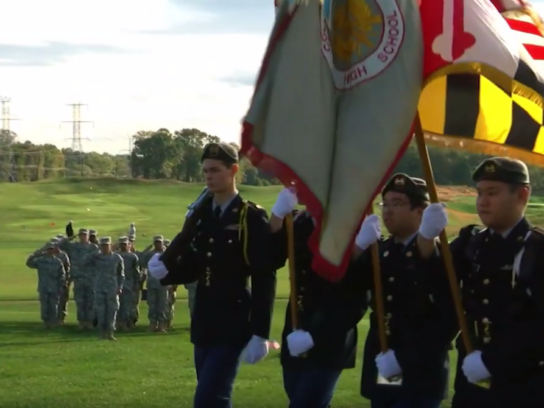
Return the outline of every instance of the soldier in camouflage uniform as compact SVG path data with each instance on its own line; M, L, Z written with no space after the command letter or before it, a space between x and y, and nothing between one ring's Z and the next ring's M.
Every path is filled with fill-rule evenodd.
M135 326L139 318L139 305L142 298L142 293L147 277L147 265L142 265L141 261L145 253L149 251L154 245L150 245L142 251L135 250L135 235L128 235L130 251L133 252L138 256L140 264L140 279L135 296L135 302L133 312L133 322Z
M149 275L147 278L147 298L148 308L149 330L154 331L165 332L166 330L168 315L167 317L168 298L170 287L168 286L162 286L159 280ZM158 235L153 238L154 249L143 254L140 265L146 267L151 257L157 253L163 253L165 249L163 243L164 239L162 235Z
M56 243L50 242L46 247L45 252L35 253L29 256L26 262L26 266L33 269L37 269L38 273L38 289L41 311L41 318L44 324L45 328L53 328L58 322L58 312L59 300L61 289L66 284L66 275L62 261L55 255Z
M168 294L168 300L166 310L167 319L166 328L169 329L174 327L172 323L174 319L175 313L175 305L177 298L177 293L178 285L171 285ZM170 244L172 240L166 239L163 241L165 250Z
M100 252L90 254L87 258L85 262L87 266L95 268L96 272L94 281L95 307L97 318L99 334L100 339L116 340L114 334L117 314L120 306L119 297L122 292L125 279L124 266L123 258L119 254L112 252L110 237L105 237L100 239Z
M89 229L89 241L97 245L98 245L99 242L98 241L97 230L93 229Z
M58 320L60 325L64 325L67 314L67 306L69 299L69 294L71 281L71 277L70 273L71 269L71 263L68 254L60 249L57 244L60 240L57 236L55 240L51 240L56 243L55 251L55 255L61 260L64 266L66 274L66 281L61 290L58 311Z
M121 237L118 242L119 246L119 250L117 253L123 258L125 271L125 281L123 287L123 291L120 298L120 305L117 328L120 329L131 329L134 325L134 306L136 303L136 297L139 293L138 290L140 283L140 269L138 256L134 253L128 250L129 241L127 237Z
M79 242L71 242L75 237L71 224L67 225L67 234L69 238L65 238L59 241L59 248L66 252L69 256L72 264L71 275L71 279L74 284L74 298L76 305L78 322L81 329L89 328L93 328L94 312L94 295L93 286L95 270L91 267L87 266L85 262L89 255L98 251L98 246L89 241L88 229L80 229L78 234Z

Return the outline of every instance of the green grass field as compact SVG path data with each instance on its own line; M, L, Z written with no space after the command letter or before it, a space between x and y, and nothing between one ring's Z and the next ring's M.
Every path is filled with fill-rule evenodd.
M63 232L68 220L73 220L75 228L98 228L99 235L116 237L126 233L130 221L137 225L137 247L146 247L155 233L173 237L180 229L186 207L201 191L201 186L169 182L116 181L87 179L44 182L29 184L0 184L0 407L11 408L76 407L179 408L192 406L192 393L196 384L192 361L192 349L188 339L188 310L183 289L178 295L175 329L167 334L150 334L141 329L129 334L119 333L117 343L98 341L93 333L80 333L75 329L74 308L72 303L67 326L47 333L41 327L38 310L35 271L25 268L26 256L53 236ZM272 352L267 360L255 366L243 366L236 382L234 401L236 407L265 407L276 408L288 406L282 386L278 352ZM360 353L358 367L343 374L333 402L334 407L369 407L359 395ZM452 233L461 226L474 221L472 198L462 197L449 202ZM278 298L272 335L279 339L289 286L286 269L279 272ZM241 192L247 198L269 208L273 205L279 187L258 188L242 187ZM544 218L543 200L535 199L529 210L531 219L536 223ZM366 320L360 323L362 345L367 327ZM144 304L140 309L145 318L147 310Z

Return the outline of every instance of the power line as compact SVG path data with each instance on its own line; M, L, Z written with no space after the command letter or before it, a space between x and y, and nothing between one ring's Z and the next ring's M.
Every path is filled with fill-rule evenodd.
M49 149L39 149L41 150L23 151L18 151L14 153L18 156L26 156L39 155L43 153L49 153L53 152L61 155L65 158L77 158L83 156L79 152L63 153L62 150L54 151L53 149L47 150ZM102 155L106 155L112 157L123 156L127 156L124 150L120 150L119 152L114 154L106 152L104 153L96 153ZM12 153L4 152L0 152L0 157L8 155ZM88 153L83 153L84 155Z
M11 109L10 105L11 101L11 97L0 96L0 101L2 105L2 129L6 135L11 135L11 121L20 120L11 116ZM12 142L16 142L15 138Z
M61 123L72 123L72 139L71 137L72 145L72 150L77 151L83 152L81 132L81 123L90 123L94 125L94 121L81 121L81 106L88 106L85 104L77 103L76 103L66 105L68 106L72 106L72 121L64 121ZM89 138L85 138L86 140L90 140Z

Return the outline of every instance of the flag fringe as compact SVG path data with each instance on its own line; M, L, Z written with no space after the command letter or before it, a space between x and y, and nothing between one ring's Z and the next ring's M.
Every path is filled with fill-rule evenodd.
M472 153L481 154L491 156L506 156L523 161L527 164L540 167L544 167L544 155L537 154L505 145L471 139L447 137L435 134L425 133L426 144L438 147L454 149L466 151Z

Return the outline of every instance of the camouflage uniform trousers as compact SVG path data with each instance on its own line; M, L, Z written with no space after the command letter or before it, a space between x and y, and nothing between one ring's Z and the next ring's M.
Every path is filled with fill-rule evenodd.
M59 294L45 291L39 291L39 298L40 304L41 320L46 324L57 324L58 320Z
M167 325L169 328L172 327L172 323L174 319L175 313L175 305L177 297L177 292L171 289L169 289L168 294L168 299L166 309Z
M141 299L142 291L139 287L138 289L134 291L134 301L133 308L131 316L132 321L135 325L139 318L140 314L139 311L139 307Z
M120 298L120 306L119 310L118 319L119 323L132 325L135 319L135 306L137 303L136 297L139 296L139 292L134 290L127 289L123 289Z
M97 326L99 330L112 333L115 329L116 320L120 305L119 297L116 292L109 291L105 292L95 292L95 308L98 325Z
M92 322L94 319L94 291L93 287L89 284L82 282L78 282L74 282L74 287L73 291L74 295L74 300L76 304L77 314L77 320L80 322Z
M195 302L197 285L198 281L193 283L184 285L188 292L188 303L190 311L191 316L192 316Z
M166 313L168 302L168 287L162 287L160 288L148 288L147 291L148 315L149 322L152 324L163 323L167 322L167 313Z
M67 306L69 299L70 286L68 283L67 285L62 287L61 291L60 296L58 311L58 317L59 321L64 321L67 315Z

